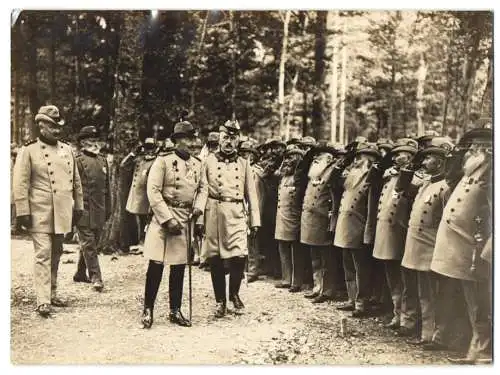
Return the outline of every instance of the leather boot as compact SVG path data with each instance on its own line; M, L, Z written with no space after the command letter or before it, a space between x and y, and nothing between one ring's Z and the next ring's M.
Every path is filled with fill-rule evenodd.
M183 316L180 309L175 309L170 312L169 317L170 322L171 322L184 327L191 327L191 322Z
M230 296L229 299L233 304L233 305L236 310L240 310L244 308L245 307L239 296L239 295L235 294L237 295Z
M153 309L151 308L145 308L141 319L141 323L143 324L143 328L147 329L151 328L151 327L153 323Z
M215 317L217 318L221 318L225 316L227 312L226 302L217 302L216 304Z

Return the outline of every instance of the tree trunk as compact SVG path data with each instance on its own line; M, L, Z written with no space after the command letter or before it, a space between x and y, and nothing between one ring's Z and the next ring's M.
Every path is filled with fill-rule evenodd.
M285 12L285 16L283 22L283 35L281 53L279 69L278 96L279 114L280 118L279 131L279 135L285 133L284 125L285 117L285 92L285 68L287 57L288 35L288 28L290 20L291 14L289 10Z
M482 96L481 103L480 112L482 117L493 117L493 110L492 106L493 100L493 61L494 57L493 52L493 42L489 52L488 60L487 82Z
M207 24L210 11L207 10L204 18L200 35L199 42L197 50L197 57L195 63L193 67L193 80L191 89L190 112L194 113L195 109L196 97L196 90L197 84L199 77L196 77L197 73L199 74L198 66L201 59L204 42L206 34Z
M328 139L329 135L325 130L325 98L326 96L323 88L325 81L325 59L327 12L325 11L317 11L317 16L315 34L315 59L314 82L313 112L312 110L313 129L314 135L317 140Z
M343 42L342 55L341 89L340 106L339 131L339 142L343 144L347 144L346 136L347 132L345 132L345 105L347 89L347 53L348 53L347 49L347 45ZM345 22L344 24L343 31L343 35L345 35Z
M29 131L32 138L38 136L38 132L34 120L34 118L38 111L40 106L37 87L37 48L35 35L36 33L33 17L27 17L25 24L27 24L27 38L25 39L27 51L28 77L29 87L28 91L29 105L29 121L30 127Z
M128 235L127 228L123 223L125 215L126 192L119 166L123 158L137 142L139 124L137 120L142 97L141 92L143 69L143 61L144 49L140 42L140 31L146 19L144 12L123 12L123 24L120 31L121 36L118 53L117 70L118 81L114 88L115 109L112 121L113 143L113 162L111 168L111 178L113 182L112 191L115 195L113 212L108 224L107 245L114 250L121 249L128 252L126 239Z
M303 137L308 135L308 126L307 122L308 116L308 101L307 88L304 88L303 93L303 102L302 121L302 135Z
M56 36L52 35L49 42L49 47L48 54L49 60L48 75L50 95L50 99L53 104L56 100L56 83L55 85L56 79L56 49L55 40Z
M416 104L417 128L417 136L423 136L425 132L425 129L423 121L424 109L425 105L424 100L424 88L427 71L427 68L424 56L421 54L420 58L419 67L417 71L417 81Z
M236 102L237 78L237 73L236 50L238 47L238 37L237 22L235 19L235 14L233 10L229 11L230 19L230 33L232 42L231 55L232 70L231 83L232 90L231 91L231 117L234 121L236 118L236 108L235 110Z
M451 49L448 53L447 65L446 80L446 90L444 100L443 120L442 135L446 136L448 135L447 118L450 99L451 95L452 83L452 73L453 57ZM450 46L453 41L453 33L452 32L450 40Z
M338 99L337 95L338 91L338 36L336 32L337 31L338 15L338 11L329 11L327 22L329 31L334 33L328 37L332 39L333 48L332 52L331 67L330 92L331 107L330 116L330 141L334 143L337 142L337 113Z
M11 53L11 70L12 74L11 83L11 96L12 110L11 142L20 143L21 141L20 136L19 107L19 103L20 75L21 59L19 37L19 27L17 21L12 30Z
M288 141L290 137L290 125L292 114L293 114L295 101L294 101L296 93L296 88L298 80L299 75L299 71L297 70L294 77L292 81L292 88L291 88L289 104L288 111L286 119L285 128L285 141Z

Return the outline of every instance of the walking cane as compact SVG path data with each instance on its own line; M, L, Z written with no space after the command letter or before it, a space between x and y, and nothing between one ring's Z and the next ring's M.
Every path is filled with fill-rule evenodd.
M192 217L190 214L188 219L187 242L187 249L188 271L188 288L189 310L189 321L193 322L192 321L192 265L191 257L192 245Z

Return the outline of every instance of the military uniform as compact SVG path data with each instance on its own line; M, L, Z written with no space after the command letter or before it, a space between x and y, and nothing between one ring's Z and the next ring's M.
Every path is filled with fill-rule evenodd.
M27 216L31 217L31 226L29 230L32 236L35 252L34 280L37 299L37 306L48 305L56 299L57 277L59 262L62 252L64 234L71 231L73 210L78 211L83 210L82 187L78 170L75 165L73 151L70 145L57 141L53 144L49 144L39 139L28 143L19 152L14 169L14 196L17 217ZM38 121L41 114L41 120L56 122L60 114L55 106L46 106L41 108L34 121Z
M329 230L330 226L330 219L329 214L332 203L332 189L330 178L335 166L331 153L321 152L313 160L309 169L308 176L308 182L303 199L300 232L300 241L304 246L305 249L309 250L311 255L314 284L312 295L316 295L314 302L320 302L326 299L333 299L334 295L338 288L336 281L337 276L335 271L340 260L339 254L335 252L332 247L333 238L332 234Z
M201 168L201 161L194 156L184 161L174 150L164 155L157 158L150 169L147 186L147 194L153 212L153 216L147 230L144 246L144 256L149 259L171 265L187 265L187 225L193 202L200 178ZM173 217L184 226L182 235L170 236L164 232L162 224L166 222Z
M396 188L400 173L396 168L392 167L385 171L383 179L383 187L380 195L374 246L373 257L384 261L385 272L393 303L394 316L391 324L395 327L405 327L400 330L410 332L416 329L417 319L417 277L415 272L401 267L401 260L404 253L406 237L411 206L414 195ZM416 154L418 145L416 141L404 138L397 141L392 153L404 151Z
M237 142L240 130L239 125L236 121L227 121L221 128L221 150L208 155L205 163L202 168L201 178L194 206L193 215L199 216L197 223L204 223L205 233L202 249L202 258L207 259L210 266L211 275L217 307L216 316L221 318L227 312L226 305L226 284L223 260L228 260L229 268L229 300L233 302L235 309L239 310L244 307L239 297L239 292L245 263L248 252L247 233L248 223L246 215L248 212L252 236L260 225L260 213L255 184L250 163L237 155ZM249 206L246 211L244 199ZM227 153L222 151L228 149L232 151Z
M480 257L480 251L476 251L478 245L474 237L478 230L478 226L482 227L485 232L490 232L492 227L492 213L490 204L492 184L490 173L491 166L487 163L481 165L474 171L465 175L452 192L444 209L442 219L439 225L436 237L436 242L430 269L439 274L460 282L469 312L469 316L472 329L472 337L466 359L475 360L479 358L491 358L491 313L489 279L489 264ZM475 270L471 269L474 263Z
M181 308L185 267L192 255L189 245L193 240L193 232L190 228L193 224L191 218L193 203L199 182L202 163L199 159L189 154L189 150L180 149L177 145L176 149L165 153L157 157L150 169L147 180L147 196L153 212L153 216L147 230L144 245L144 255L149 261L146 279L143 319L144 328L150 328L153 322L153 310L157 294L163 275L164 265L170 265L169 284L170 321L183 326L191 326L190 321L184 318L180 310ZM174 126L173 140L181 137L196 138L196 132L193 126L187 121L181 121Z
M339 178L337 182L343 189L335 231L334 245L342 250L342 254L346 286L348 295L348 301L344 309L352 309L359 312L366 312L368 300L371 294L370 281L370 261L371 255L364 245L367 220L370 215L368 201L370 190L370 184L367 180L369 170L364 167L354 167L343 172L343 178ZM374 144L363 144L358 147L356 153L366 153L379 158L379 152Z
M106 160L103 156L90 153L84 150L76 156L76 163L81 177L83 192L84 212L77 224L77 230L79 235L80 247L78 266L75 278L79 279L86 278L86 269L88 269L90 281L94 283L102 283L102 276L97 254L97 247L108 216L109 217L111 208L108 165Z
M301 220L300 199L295 181L294 171L288 175L282 175L278 189L278 200L275 233L275 239L278 240L278 244L282 269L282 282L279 286L290 287L290 292L296 292L301 290L304 280L305 250L300 242L300 230ZM302 156L303 152L290 146L287 148L285 157L294 153L297 153Z

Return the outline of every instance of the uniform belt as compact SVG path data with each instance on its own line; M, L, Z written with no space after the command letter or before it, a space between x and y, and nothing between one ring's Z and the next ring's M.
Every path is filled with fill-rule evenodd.
M216 197L212 195L209 195L209 198L219 201L224 202L243 203L243 199L240 199L228 197Z
M174 200L166 199L165 197L165 200L168 206L175 208L192 208L193 202L183 202Z

